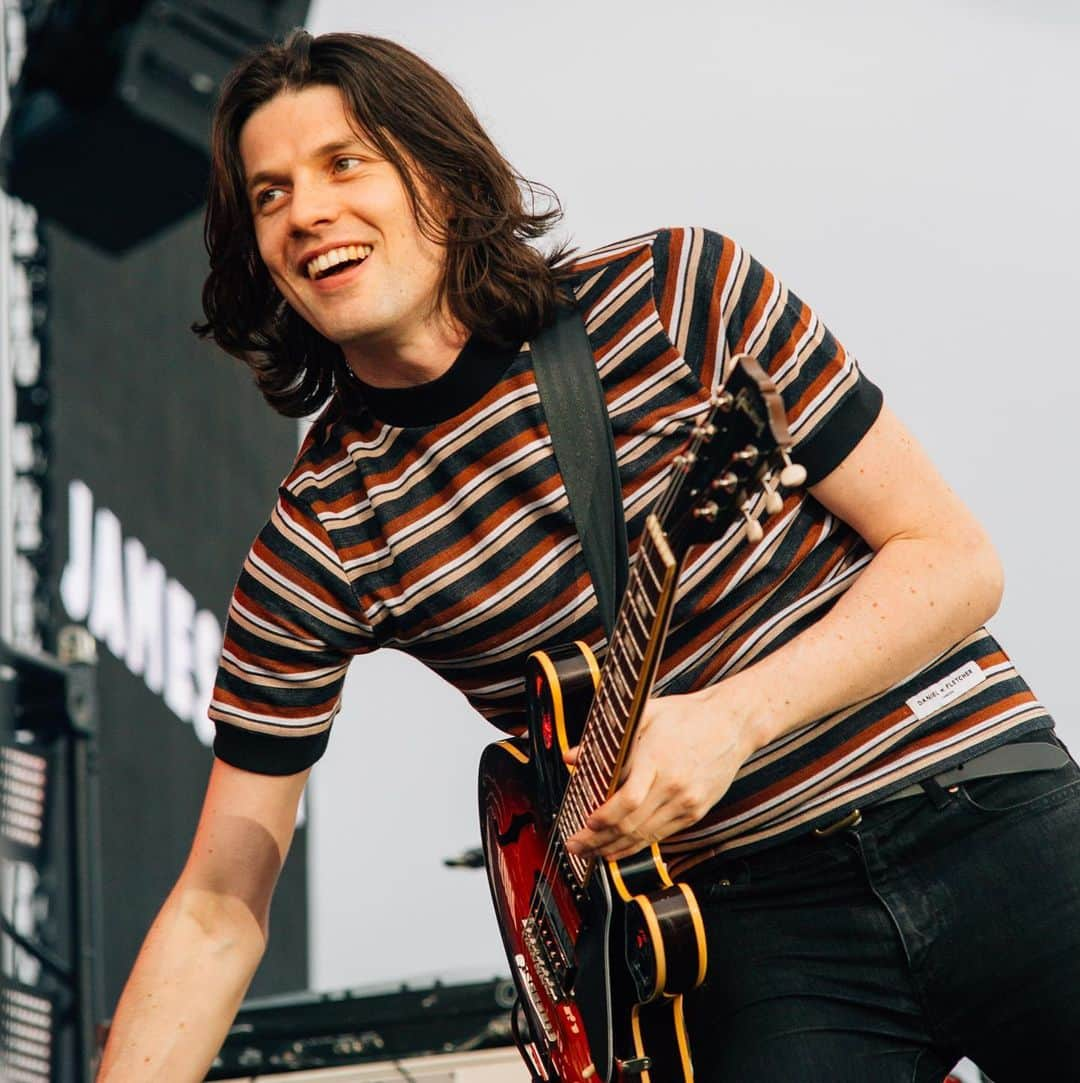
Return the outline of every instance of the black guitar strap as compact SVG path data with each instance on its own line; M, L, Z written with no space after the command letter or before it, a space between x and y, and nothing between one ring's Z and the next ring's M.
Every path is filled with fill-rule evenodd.
M534 373L551 436L553 450L564 484L607 633L611 636L628 575L627 539L621 488L610 422L595 362L580 312L561 305L554 323L540 332L530 343Z

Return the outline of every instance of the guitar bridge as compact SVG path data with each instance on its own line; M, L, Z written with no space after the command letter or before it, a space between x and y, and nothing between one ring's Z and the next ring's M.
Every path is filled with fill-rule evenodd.
M518 970L520 988L532 1009L534 1017L540 1024L547 1040L551 1044L555 1044L557 1040L557 1034L540 1000L530 971L525 956L518 954L513 958Z

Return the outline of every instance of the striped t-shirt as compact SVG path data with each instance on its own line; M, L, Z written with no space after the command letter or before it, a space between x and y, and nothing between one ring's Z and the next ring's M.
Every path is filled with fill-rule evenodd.
M211 716L218 726L214 752L233 766L282 775L305 769L324 752L350 658L386 645L410 653L458 688L477 710L508 732L523 725L525 656L535 650L578 639L603 653L605 633L540 404L528 348L496 351L473 340L439 379L407 389L364 388L361 406L330 405L313 427L282 486L271 518L252 546L232 598ZM672 464L735 355L749 352L763 364L782 394L794 450L812 485L841 463L881 410L881 394L811 309L734 242L705 229L667 229L619 242L576 260L570 284L584 319L611 417L632 561L649 510L667 485ZM717 851L756 846L837 818L843 811L1051 721L994 639L982 628L886 693L814 722L764 747L744 765L724 798L698 824L664 843L675 872ZM823 615L864 570L873 555L863 540L804 491L789 494L757 545L748 545L741 522L686 555L655 694L686 693L722 679L780 646Z

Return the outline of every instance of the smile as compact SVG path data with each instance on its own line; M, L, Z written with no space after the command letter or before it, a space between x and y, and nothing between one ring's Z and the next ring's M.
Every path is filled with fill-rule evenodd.
M313 280L325 278L340 272L346 268L359 264L371 254L372 248L367 245L346 245L332 249L313 258L307 262L305 270L309 278Z

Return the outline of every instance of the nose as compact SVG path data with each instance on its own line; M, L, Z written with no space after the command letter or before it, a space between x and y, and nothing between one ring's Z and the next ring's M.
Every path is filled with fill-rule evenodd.
M331 186L314 181L298 181L294 182L289 202L290 228L295 233L307 233L333 222L339 214L339 207Z

